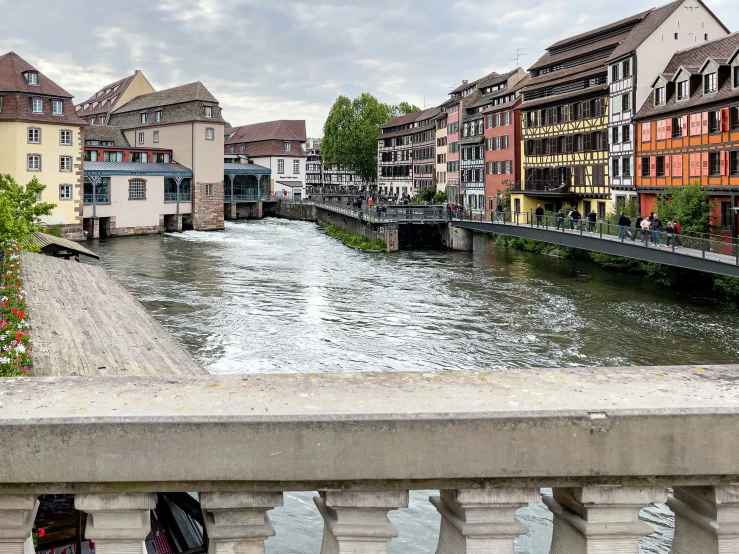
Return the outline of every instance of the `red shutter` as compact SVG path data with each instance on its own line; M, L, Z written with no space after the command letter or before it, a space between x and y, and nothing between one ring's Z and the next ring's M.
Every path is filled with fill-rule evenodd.
M671 161L671 176L676 177L682 177L682 155L673 155Z
M646 142L650 142L651 140L651 132L652 124L651 122L647 122L646 125Z
M683 116L682 119L682 135L683 137L687 137L689 132L689 123L688 116Z
M671 139L672 137L672 121L671 119L667 119L666 121L665 119L665 139Z
M721 111L721 130L722 132L726 132L730 130L729 123L729 108L722 108Z
M720 173L723 177L728 175L728 152L723 151L719 153L720 157Z
M700 135L700 114L692 114L688 117L690 117L690 136Z
M637 177L641 177L642 175L642 159L643 158L639 157L637 159L636 169L637 173Z
M701 129L701 134L708 134L709 125L708 124L708 118L709 120L708 112L703 112L701 115L701 119L702 125Z
M651 156L650 159L650 176L652 177L656 176L656 156Z
M700 154L701 158L701 176L708 176L709 174L709 154L708 152L704 152Z
M700 175L700 154L689 154L689 165L690 163L689 172L689 177Z
M663 139L662 126L662 120L658 120L656 123L656 140L659 141Z
M664 157L665 178L666 177L670 177L671 175L671 156L668 155Z

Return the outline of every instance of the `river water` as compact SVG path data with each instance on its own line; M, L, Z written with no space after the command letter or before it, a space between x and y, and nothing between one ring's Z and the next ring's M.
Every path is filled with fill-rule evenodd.
M95 241L89 246L101 255L100 263L139 300L211 373L256 373L342 371L398 371L488 369L504 367L544 367L736 363L739 358L739 313L734 305L664 289L642 277L607 272L588 263L506 250L476 236L473 254L427 250L385 255L359 253L322 234L314 224L273 219L227 223L225 232L187 232L176 235L134 237ZM288 493L285 506L271 513L278 534L267 542L268 552L315 553L320 547L321 523L310 493ZM391 513L401 536L390 543L390 554L434 553L440 519L426 498L434 491L413 491L410 508ZM532 531L517 542L518 554L547 553L552 529L548 511L540 504L518 512ZM643 553L668 553L672 533L670 513L662 506L642 513L659 531L641 542Z

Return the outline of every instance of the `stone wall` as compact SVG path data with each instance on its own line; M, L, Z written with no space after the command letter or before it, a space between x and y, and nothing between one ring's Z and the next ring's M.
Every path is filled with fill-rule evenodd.
M193 225L195 230L220 230L224 229L224 183L221 181L217 183L204 183L196 182L193 186ZM212 196L206 195L208 185L212 185Z

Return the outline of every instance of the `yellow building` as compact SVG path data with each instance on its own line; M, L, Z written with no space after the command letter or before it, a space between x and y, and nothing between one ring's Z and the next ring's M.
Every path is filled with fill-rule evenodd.
M61 225L64 233L71 238L83 238L82 225L83 151L82 127L85 123L76 114L71 95L12 51L0 57L0 173L9 174L20 184L28 183L34 177L46 187L41 196L42 201L56 204L53 214L42 219L47 225Z

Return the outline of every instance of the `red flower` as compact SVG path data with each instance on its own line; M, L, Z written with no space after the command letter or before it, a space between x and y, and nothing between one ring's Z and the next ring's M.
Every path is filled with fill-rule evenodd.
M39 528L38 531L38 536L40 537L44 537L46 533L44 528Z

